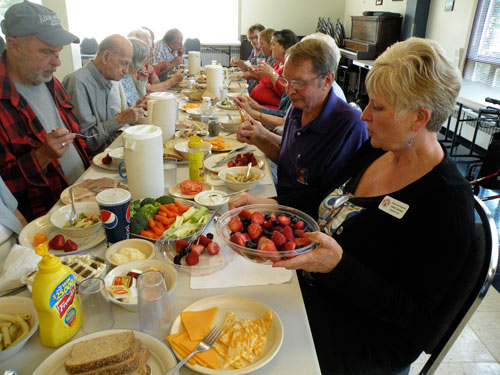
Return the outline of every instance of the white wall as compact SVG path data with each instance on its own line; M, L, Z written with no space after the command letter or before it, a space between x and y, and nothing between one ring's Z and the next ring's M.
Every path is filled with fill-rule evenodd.
M340 0L240 0L240 35L245 35L249 27L256 23L260 23L267 27L277 30L284 29L290 29L298 35L306 35L315 32L319 17L330 18L335 25L337 18L343 19L345 3L349 1Z
M467 51L468 43L474 20L477 0L461 1L455 1L454 10L451 12L444 12L445 0L432 0L430 7L426 33L426 37L438 41L450 57L454 59L457 49L461 51L462 55L459 64L460 68L463 66L465 55Z

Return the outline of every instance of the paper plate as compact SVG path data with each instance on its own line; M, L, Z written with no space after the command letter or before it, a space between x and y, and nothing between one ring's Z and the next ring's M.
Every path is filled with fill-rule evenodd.
M240 369L229 368L221 369L212 369L197 365L191 365L188 361L185 365L191 369L201 374L236 375L253 372L265 365L276 355L280 348L283 340L283 328L282 323L279 317L273 309L265 304L255 299L236 295L217 295L200 300L187 307L182 311L200 311L215 307L219 307L212 326L222 326L227 313L231 311L236 314L238 320L245 319L250 319L254 320L259 319L272 310L273 314L272 324L267 337L267 341L260 356L252 363L247 366ZM183 331L184 331L179 314L175 320L171 329L171 335ZM178 359L182 358L174 349L174 352Z
M94 156L93 160L93 164L99 167L104 169L113 171L117 171L120 160L116 159L113 158L111 164L104 164L101 160L109 154L105 151L98 154Z
M24 246L34 249L33 242L34 235L37 233L45 233L49 240L58 234L63 234L58 229L50 224L49 220L50 214L47 214L36 219L25 226L19 235L19 243ZM99 244L106 239L104 228L101 228L93 234L88 237L71 237L64 235L65 239L70 239L78 245L78 250L71 252L64 252L64 250L56 250L52 249L48 251L57 256L72 255L85 252Z
M196 194L190 195L183 194L181 191L180 186L181 182L169 188L169 193L173 196L186 199L193 199ZM204 191L213 190L213 186L210 184L206 182L202 182L202 191Z
M69 355L74 344L78 342L95 338L123 332L128 330L122 329L112 329L93 333L71 341L66 344L57 350L38 366L32 375L67 375L64 365L65 360ZM139 331L133 331L136 339L140 339L142 345L148 348L149 352L149 357L147 363L151 369L151 374L163 374L173 367L177 362L171 350L161 341L154 337Z
M242 149L243 148L248 144L240 142L234 137L223 137L223 139L228 145L228 147L221 149L215 149L212 145L212 151L217 152L225 152ZM208 139L204 141L207 142L211 140L212 139Z

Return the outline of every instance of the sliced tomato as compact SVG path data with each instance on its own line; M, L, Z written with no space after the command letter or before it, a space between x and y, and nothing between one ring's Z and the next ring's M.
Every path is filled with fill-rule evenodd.
M198 193L202 191L203 187L201 182L196 180L184 180L180 185L180 187L182 194L189 195L195 195Z

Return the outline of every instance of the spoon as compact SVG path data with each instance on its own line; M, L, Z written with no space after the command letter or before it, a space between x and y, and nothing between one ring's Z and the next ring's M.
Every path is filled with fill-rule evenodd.
M73 187L69 187L69 195L72 207L72 209L71 216L69 220L70 222L70 226L73 227L75 222L78 217L76 213L76 211L74 203Z
M252 164L250 163L248 163L248 166L245 178L243 182L247 182L249 178L251 169L252 168Z

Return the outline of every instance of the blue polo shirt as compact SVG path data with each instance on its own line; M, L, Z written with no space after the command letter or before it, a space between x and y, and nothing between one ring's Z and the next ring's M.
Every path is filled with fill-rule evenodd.
M322 111L313 121L301 126L302 111L292 106L288 115L285 120L278 165L278 180L277 189L279 194L315 187L330 183L355 152L368 138L365 122L360 120L360 111L349 105L335 95L334 91L330 90Z

